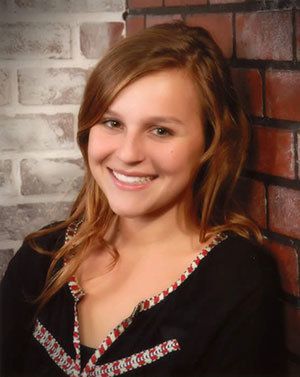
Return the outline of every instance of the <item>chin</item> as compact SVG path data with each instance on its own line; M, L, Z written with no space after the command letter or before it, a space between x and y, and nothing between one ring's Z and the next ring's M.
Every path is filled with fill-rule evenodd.
M110 207L115 214L121 217L131 219L141 217L150 217L160 215L158 214L162 211L163 213L163 208L157 208L157 206L149 204L148 206L144 205L147 204L142 202L138 204L135 200L135 203L133 203L127 202L125 206L124 203L120 203L120 204L109 202Z
M123 206L114 205L111 203L109 203L110 207L115 214L121 217L128 218L133 218L137 217L142 216L144 215L146 211L143 209L135 208L138 206L127 206L129 205Z

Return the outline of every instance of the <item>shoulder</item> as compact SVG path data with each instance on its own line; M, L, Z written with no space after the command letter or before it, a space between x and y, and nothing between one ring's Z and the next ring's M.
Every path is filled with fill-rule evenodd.
M250 288L267 286L271 285L279 287L279 275L277 269L276 263L271 254L262 246L255 242L237 235L230 234L227 238L214 247L207 257L205 262L212 275L234 285L238 284L240 286L244 285Z
M269 252L261 245L256 242L237 235L228 234L226 239L221 242L213 249L211 254L215 254L216 258L220 259L224 262L227 261L225 265L229 264L235 267L244 264L249 268L252 266L255 268L260 267L259 266L263 268L273 264L273 260Z
M43 285L45 280L46 275L52 259L50 255L60 248L64 243L66 229L63 229L51 231L58 223L50 224L42 229L49 229L49 233L38 237L34 240L35 244L43 250L47 251L47 253L41 253L35 250L30 241L25 240L22 245L11 260L9 264L4 277L3 280L8 280L13 281L17 284L21 284L23 286L32 286L33 291L35 287Z
M45 234L42 234L31 240L25 240L22 245L12 260L34 259L40 260L47 259L51 259L51 253L53 253L61 247L64 243L65 238L66 228L55 230L55 227L60 223L52 223L39 230L42 231L49 231ZM33 246L34 244L46 252L45 254L37 252Z

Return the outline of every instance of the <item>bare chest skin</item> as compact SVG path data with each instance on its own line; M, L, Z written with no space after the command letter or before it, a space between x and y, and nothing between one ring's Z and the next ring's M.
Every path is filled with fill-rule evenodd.
M92 348L97 348L109 333L113 329L132 313L135 307L139 302L156 294L171 286L176 281L189 265L199 252L200 246L198 250L192 250L181 253L176 252L172 256L169 254L155 254L137 259L129 258L120 259L116 266L109 272L105 273L105 266L111 261L111 257L106 252L94 253L87 259L79 272L79 277L80 284L84 291L85 295L78 304L78 310L80 329L80 335L81 343ZM84 277L89 275L89 279Z

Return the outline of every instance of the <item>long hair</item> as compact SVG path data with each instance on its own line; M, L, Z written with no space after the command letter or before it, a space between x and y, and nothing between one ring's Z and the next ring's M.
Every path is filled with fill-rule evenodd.
M110 105L123 89L140 78L153 73L173 68L186 70L196 85L201 113L204 119L206 147L197 173L194 179L192 204L189 209L189 215L198 226L200 241L204 241L209 234L225 231L233 232L247 238L260 238L260 232L257 226L245 216L233 199L237 181L246 158L249 139L249 129L247 119L241 107L232 83L227 65L220 49L206 30L200 27L189 27L180 21L179 23L158 25L144 30L133 36L124 39L111 48L91 73L86 86L78 118L78 130L77 139L86 167L84 182L80 192L72 208L69 218L57 225L31 234L26 238L32 242L38 237L66 227L72 223L80 221L81 225L75 235L58 250L49 254L52 258L46 281L46 286L39 299L42 305L50 299L68 280L76 271L88 252L90 244L96 242L109 248L116 262L119 255L112 245L107 245L104 237L116 215L112 211L105 196L91 174L88 163L87 149L90 129L99 122ZM54 274L56 264L63 260L68 262ZM41 252L46 252L35 244L35 249Z

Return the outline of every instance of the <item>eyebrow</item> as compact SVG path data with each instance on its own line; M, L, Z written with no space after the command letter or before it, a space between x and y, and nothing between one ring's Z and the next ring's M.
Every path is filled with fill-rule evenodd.
M165 116L152 116L147 119L147 123L166 123L170 124L170 123L174 124L183 125L182 121L175 117L169 116L163 117ZM112 110L107 110L104 114L104 116L114 116L118 118L122 118L118 113Z

